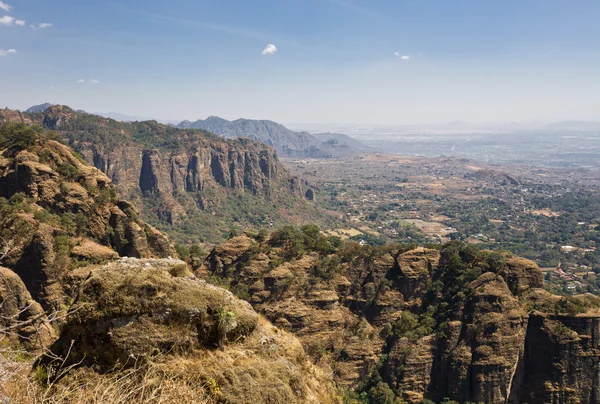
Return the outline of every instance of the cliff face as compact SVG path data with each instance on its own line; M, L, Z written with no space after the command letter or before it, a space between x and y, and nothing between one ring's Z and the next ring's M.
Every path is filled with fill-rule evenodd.
M278 160L274 150L264 145L245 138L230 140L199 130L184 130L160 124L155 121L126 123L74 111L67 107L52 106L40 113L30 114L0 109L0 122L22 122L41 125L60 134L86 161L99 169L112 180L120 194L133 200L146 219L167 230L171 226L175 234L181 234L180 228L189 217L196 217L194 234L187 236L200 237L202 241L217 241L221 235L236 224L260 217L273 222L292 220L304 220L308 217L316 217L315 210L305 199L314 199L314 191L303 181L290 175ZM213 221L209 232L202 228L202 215L207 223ZM241 210L249 211L243 216L233 213ZM216 210L222 216L217 219L211 217ZM220 209L227 204L232 209ZM293 218L295 212L299 218Z
M522 367L517 374L517 382L510 398L510 403L517 403L527 399L531 402L562 403L576 402L587 403L596 403L600 401L600 377L598 371L600 367L600 315L585 315L573 316L537 314L530 316Z
M240 144L223 142L183 151L166 151L158 148L146 149L134 146L127 147L112 151L108 151L100 145L88 143L77 144L75 149L102 171L118 186L129 191L138 189L142 192L171 194L175 192L201 192L210 184L232 189L246 190L255 194L263 193L264 189L281 182L290 184L291 178L286 178L287 173L277 160L273 152L265 148L249 149ZM301 189L296 193L299 197Z
M541 271L533 262L509 255L495 255L489 252L474 253L469 247L450 244L440 251L421 248L407 251L390 248L376 250L349 244L334 249L321 238L322 247L315 248L306 234L304 247L299 247L298 241L256 241L243 235L215 248L199 272L226 277L235 291L241 291L256 309L280 327L295 333L315 360L331 366L339 384L368 390L369 380L383 379L396 394L411 403L420 403L425 397L440 402L445 396L460 402L511 403L544 403L599 402L598 385L600 314L596 314L599 299L588 296L573 298L580 314L560 314L570 298L556 297L544 291ZM290 249L308 249L296 255L290 253Z

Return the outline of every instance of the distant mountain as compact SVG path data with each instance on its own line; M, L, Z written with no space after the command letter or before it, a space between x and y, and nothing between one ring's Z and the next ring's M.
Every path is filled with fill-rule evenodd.
M260 120L238 119L234 121L229 121L219 117L212 116L204 120L198 120L194 122L186 121L181 122L177 127L185 129L203 129L222 136L226 138L233 138L246 137L263 143L273 148L279 153L284 156L307 157L332 157L332 155L320 147L322 142L307 132L295 132L275 122L267 120Z
M47 109L53 106L54 106L54 104L48 103L45 103L41 104L32 106L25 111L27 113L42 113Z
M107 118L113 119L117 121L124 122L138 122L149 121L154 120L160 123L170 125L175 125L179 122L175 120L162 120L149 117L137 116L123 114L116 112L108 112L104 113L100 112L101 113L93 113L96 115Z
M110 118L118 121L125 122L133 122L140 121L138 122L144 121L153 120L152 118L137 116L133 116L119 113L115 112L100 112L95 114L106 118Z
M345 134L328 132L326 133L317 133L312 135L321 141L321 148L326 150L335 155L346 154L355 154L358 152L372 152L376 150Z
M600 122L592 121L576 121L572 120L570 121L564 121L551 124L547 126L550 129L556 130L585 131L583 132L592 131L600 131Z

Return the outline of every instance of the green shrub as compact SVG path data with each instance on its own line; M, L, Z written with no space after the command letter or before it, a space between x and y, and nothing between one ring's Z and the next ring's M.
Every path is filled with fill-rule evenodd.
M56 169L57 172L64 178L73 181L77 181L81 174L80 170L76 167L74 165L70 164L66 163L68 164L60 164Z
M23 123L4 123L0 128L0 148L6 148L22 150L34 146L40 139L43 133L43 129L38 126L29 126Z
M186 260L190 258L190 251L186 246L179 244L175 244L174 248L181 259Z
M368 393L369 399L369 404L394 404L396 399L395 395L387 383L383 382L379 382L379 383L370 389Z

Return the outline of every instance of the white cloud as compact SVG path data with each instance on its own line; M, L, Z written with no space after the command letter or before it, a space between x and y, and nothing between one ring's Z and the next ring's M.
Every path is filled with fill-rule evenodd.
M9 11L10 11L12 7L9 5L0 0L0 9L1 9L8 12Z
M38 26L41 29L48 28L54 26L50 23L39 23Z
M0 49L0 56L6 56L10 54L15 54L18 52L14 49L12 49L4 50Z
M16 20L15 23L18 26L24 26L25 24L25 20Z
M265 55L271 55L275 54L278 50L276 46L272 44L269 44L263 49L262 54Z
M81 79L77 80L77 83L84 83L87 81L84 79Z
M11 26L15 20L13 17L5 15L6 16L1 17L0 20L0 24L6 25L7 26Z
M95 79L91 79L90 82L96 84L100 83L99 82L99 81Z
M403 60L409 60L410 58L410 56L406 55L402 55L398 52L394 52L394 55L401 58Z

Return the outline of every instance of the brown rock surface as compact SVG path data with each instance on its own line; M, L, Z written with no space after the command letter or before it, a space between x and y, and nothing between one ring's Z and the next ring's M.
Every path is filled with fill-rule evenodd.
M34 301L21 280L14 272L7 268L0 267L0 339L5 345L7 342L14 343L23 343L28 349L38 349L48 345L55 339L55 332L40 305Z
M3 157L0 161L0 197L10 199L0 220L4 240L11 240L13 248L4 259L4 264L14 270L23 280L33 297L46 309L58 309L67 302L60 286L60 279L70 267L72 258L91 261L112 258L116 255L140 257L164 257L175 254L168 240L161 234L140 220L136 210L130 203L118 199L111 181L100 171L77 158L68 147L54 141L48 141L43 145L13 153L3 152ZM82 235L87 241L77 246Z

